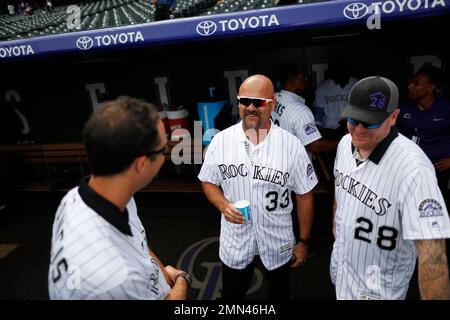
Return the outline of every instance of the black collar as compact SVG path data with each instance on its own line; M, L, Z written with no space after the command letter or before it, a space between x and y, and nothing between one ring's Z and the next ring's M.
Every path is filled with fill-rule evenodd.
M385 153L392 142L398 135L398 131L396 126L392 126L390 132L376 147L369 156L369 160L378 165ZM352 155L353 154L355 150L355 145L351 144Z
M81 180L78 191L83 201L92 209L109 223L118 229L118 230L127 235L132 236L131 230L128 221L128 212L126 207L124 212L122 212L112 203L98 194L89 186L87 182L89 178Z

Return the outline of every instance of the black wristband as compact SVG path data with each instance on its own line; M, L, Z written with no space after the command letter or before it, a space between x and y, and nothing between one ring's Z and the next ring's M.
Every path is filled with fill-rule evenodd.
M184 278L189 288L190 286L191 288L192 280L192 279L189 273L183 272L180 273L176 276L174 280L175 280L174 283L176 283L177 279L180 277Z

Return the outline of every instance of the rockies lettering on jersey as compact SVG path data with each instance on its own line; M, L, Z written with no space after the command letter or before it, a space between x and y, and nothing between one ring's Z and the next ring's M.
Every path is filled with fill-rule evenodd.
M333 245L330 272L336 291L336 298L341 299L404 299L415 267L417 257L414 240L439 239L450 237L450 222L441 193L438 187L434 169L430 161L419 147L405 137L398 134L396 128L392 126L391 133L375 149L367 159L359 160L355 156L350 134L343 137L339 144L335 162L336 230L336 239Z
M247 138L241 122L217 134L213 139L207 150L204 162L198 177L202 182L209 182L221 187L225 198L233 203L239 200L246 200L250 202L250 220L243 224L234 224L227 221L222 214L219 255L221 260L228 266L235 269L243 269L253 260L255 255L259 254L264 265L269 270L273 270L285 264L291 259L295 240L292 228L292 220L291 213L292 209L291 190L298 194L304 194L310 191L317 183L317 179L304 147L295 136L272 123L267 136L261 143L252 146L254 158L252 163L246 149L246 144L251 144Z
M337 170L335 170L335 188L341 188L363 203L363 204L372 209L374 213L381 216L385 214L387 210L391 205L388 199L384 198L377 199L379 196L373 191L365 185L358 181L348 175L345 175ZM374 200L378 199L378 201Z
M148 300L159 299L164 299L170 289L157 263L149 254L145 230L137 214L136 204L132 198L127 205L125 212L121 212L111 203L93 191L86 182L82 181L79 187L70 190L62 200L55 217L51 247L51 257L48 276L48 286L50 299L144 299Z
M296 136L301 142L305 146L321 138L321 135L315 124L313 115L310 109L305 104L305 100L300 96L292 92L284 90L282 90L275 94L276 100L276 108L271 114L271 118L274 123Z
M284 173L280 171L271 168L261 167L256 164L253 168L253 179L260 180L273 183L278 185L285 186L287 182L289 177L289 173ZM244 163L238 166L232 165L228 166L224 164L220 164L218 167L222 176L223 180L234 178L238 176L246 177L248 173L248 170Z
M342 111L348 103L348 95L354 85L358 80L352 77L350 77L349 81L343 88L332 79L328 79L318 86L314 103L314 106L317 110L317 121L323 128L336 129L339 127L340 116Z

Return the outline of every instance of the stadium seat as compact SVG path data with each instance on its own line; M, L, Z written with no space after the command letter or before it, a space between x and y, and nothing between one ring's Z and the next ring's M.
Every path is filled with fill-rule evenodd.
M90 30L100 28L106 28L132 24L145 23L154 21L155 8L150 5L150 0L99 0L82 5L81 0L79 4L81 15L81 30ZM36 9L33 15L29 16L11 15L5 14L0 16L0 40L10 40L44 35L78 31L78 30L68 30L66 21L68 5L54 6L54 12L50 13L41 9ZM187 17L199 15L213 15L219 13L223 13L250 10L275 6L278 0L226 0L222 3L216 4L217 0L178 0L174 12L175 18L182 17ZM321 0L298 0L298 3L303 3L316 2Z

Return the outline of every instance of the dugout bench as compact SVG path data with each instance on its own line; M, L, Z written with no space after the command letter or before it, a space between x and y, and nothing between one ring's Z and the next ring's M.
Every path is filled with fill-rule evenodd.
M7 166L8 185L12 191L60 191L65 192L76 186L81 178L89 174L89 170L87 161L87 157L82 143L52 143L50 144L22 144L0 145L0 152L6 158ZM140 192L202 192L201 185L197 180L180 178L174 179L165 179L158 177L154 179L155 180ZM178 142L169 142L169 148L166 154L166 159L170 159L170 155L173 148Z
M38 192L55 191L66 192L78 184L80 179L89 174L87 157L82 143L52 143L48 144L22 144L0 145L0 152L7 160L7 183L11 191L29 191ZM170 140L168 150L166 154L166 164L173 165L179 176L168 178L162 172L146 187L139 192L165 192L198 193L202 192L201 184L194 175L187 178L182 176L179 171L181 167L170 163L172 150L179 142ZM316 171L320 170L326 181L318 184L313 193L328 193L330 177L319 154L315 154L313 163ZM191 163L193 163L196 149L191 144Z

